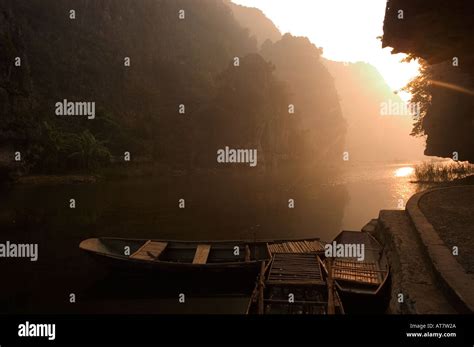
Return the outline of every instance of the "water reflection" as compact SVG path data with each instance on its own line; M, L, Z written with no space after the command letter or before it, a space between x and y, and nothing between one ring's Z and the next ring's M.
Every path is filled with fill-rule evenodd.
M377 218L380 209L398 209L400 200L404 203L420 188L410 181L409 170L413 165L376 164L372 163L352 164L343 170L322 174L317 169L310 174L296 177L293 172L279 172L274 176L227 172L219 174L149 179L132 179L89 185L19 186L3 193L0 202L0 238L5 241L39 243L39 261L26 267L21 261L3 261L1 271L9 280L10 286L0 286L0 311L17 313L40 312L70 312L77 309L83 312L95 312L96 302L115 294L129 295L130 312L143 311L142 306L132 306L143 296L142 287L129 280L104 280L104 276L78 249L79 242L84 238L105 236L168 239L266 239L319 237L323 240L332 240L341 229L358 230L372 218ZM174 299L157 297L153 312L181 312ZM65 298L73 290L82 302L72 307ZM103 309L108 311L128 298L121 297ZM211 306L229 305L228 299L214 299ZM76 209L69 209L68 200L76 198ZM185 198L185 209L180 209L177 202ZM171 292L180 289L165 281ZM295 208L289 208L289 199L293 199ZM210 306L201 310L207 312L214 312ZM123 283L120 294L117 283Z
M343 185L349 194L349 201L345 208L342 228L348 230L358 230L372 218L377 218L380 210L385 209L403 209L411 196L419 191L428 188L412 182L413 178L414 167L413 163L390 164L384 163L357 163L347 167L334 182L335 185Z
M38 312L68 312L72 309L65 299L65 293L73 292L85 302L93 300L100 288L110 296L118 291L114 281L100 282L104 275L78 249L79 242L85 238L106 236L140 238L199 240L274 239L318 237L329 241L340 231L344 208L348 198L344 186L330 186L326 175L295 177L294 172L279 172L275 176L249 174L245 172L237 174L231 171L216 174L148 179L133 179L103 182L91 185L17 186L3 194L0 203L0 238L6 241L39 243L39 261L26 267L20 262L2 262L2 272L9 275L11 286L0 288L0 310L17 313ZM124 284L123 292L129 293L133 302L142 296L141 290L133 297L128 281L118 280ZM68 201L73 197L76 201L76 209L70 209ZM163 309L158 307L156 312L169 312L163 300ZM180 198L185 200L185 208L179 208ZM294 208L289 208L289 199L294 201ZM77 309L87 310L86 306L76 305Z
M395 177L404 177L411 176L414 172L414 168L409 166L405 166L407 167L402 167L395 170L395 174L394 172Z

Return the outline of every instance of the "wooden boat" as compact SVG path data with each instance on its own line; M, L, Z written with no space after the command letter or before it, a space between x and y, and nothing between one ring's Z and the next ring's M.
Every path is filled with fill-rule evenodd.
M307 253L299 252L274 253L270 262L266 266L262 264L260 275L257 283L248 305L247 313L262 314L343 314L344 310L338 294L334 289L330 279L326 281L323 275L322 266L318 252Z
M334 279L336 287L340 294L346 308L356 308L356 311L371 311L374 307L380 309L387 296L386 290L390 272L387 260L380 244L370 233L358 231L343 231L332 241L337 243L335 244L350 245L364 244L364 259L361 261L354 257L338 257L332 258L332 275ZM325 259L324 266L326 273L328 272L328 263L329 259Z
M258 271L261 262L270 259L270 254L267 243L248 243L240 241L180 241L110 238L93 238L85 240L80 243L80 249L92 254L113 265L126 265L133 268L145 268L177 272L181 271L194 270L224 271L234 269L246 269Z
M193 268L217 268L222 266L226 268L235 266L239 267L258 264L264 260L268 262L271 258L272 253L309 253L314 252L319 253L323 252L323 246L318 238L291 240L249 241L242 240L220 241L188 241L133 239L104 237L102 238L93 238L82 241L79 246L83 250L98 256L112 260L121 260L138 264L150 264L172 269L188 267ZM236 247L239 251L236 256Z

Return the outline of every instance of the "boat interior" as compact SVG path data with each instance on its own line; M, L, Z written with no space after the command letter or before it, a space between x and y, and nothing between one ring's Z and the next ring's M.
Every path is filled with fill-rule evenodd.
M341 243L348 243L352 244L359 243L364 243L365 247L365 258L362 262L354 258L336 258L332 267L334 278L339 289L346 291L359 292L373 295L384 282L388 274L388 265L384 257L382 257L383 249L379 243L370 235L367 233L344 231L336 238L336 242Z
M187 242L171 241L147 240L135 241L103 238L101 241L102 253L109 254L123 255L123 251L126 246L130 247L130 254L129 258L139 260L157 261L196 264L247 262L252 261L265 260L270 258L270 254L266 243L247 244L240 242Z

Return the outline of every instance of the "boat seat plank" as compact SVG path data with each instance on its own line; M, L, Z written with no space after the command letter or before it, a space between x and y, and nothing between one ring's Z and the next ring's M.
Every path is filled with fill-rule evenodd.
M196 252L193 260L193 264L206 264L209 254L211 246L207 244L199 244L196 249Z
M318 240L298 240L296 241L277 241L268 243L269 250L274 254L277 253L289 253L296 254L315 253L320 252L324 250L322 243Z
M169 244L166 242L158 242L149 240L141 247L134 253L129 257L133 259L146 260L154 260L158 259L158 258L167 246Z

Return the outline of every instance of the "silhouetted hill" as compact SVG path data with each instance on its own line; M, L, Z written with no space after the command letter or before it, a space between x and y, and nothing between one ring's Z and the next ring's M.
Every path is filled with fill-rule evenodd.
M374 161L413 160L420 159L423 149L420 140L409 136L412 125L412 119L407 116L380 116L381 103L386 102L401 103L400 98L393 93L378 71L373 66L364 63L350 64L345 64L324 59L319 57L320 52L311 47L309 40L285 35L281 41L275 40L275 36L261 29L263 25L267 26L268 19L260 10L238 6L241 10L236 19L244 26L249 28L251 34L257 35L259 42L270 39L274 44L264 44L261 50L263 56L275 64L277 75L284 80L292 82L292 93L303 105L303 113L310 114L313 110L315 115L320 115L321 110L338 109L334 87L339 97L343 117L347 122L347 132L344 143L344 149L349 151L352 159ZM341 116L339 110L337 115L331 116L318 116L314 118L318 124L329 119L337 119ZM269 53L269 47L281 47L278 52L280 59ZM332 141L317 132L311 137L318 137L328 144ZM328 95L321 97L322 93L321 88L331 85L327 91ZM307 127L316 131L317 125L307 123ZM297 56L301 53L306 55L308 59L304 61ZM315 72L309 65L319 66ZM330 103L325 105L321 104L321 100ZM327 134L334 136L335 130ZM333 83L330 74L335 78ZM295 66L295 62L303 67ZM334 123L342 124L342 120Z
M268 39L274 42L278 41L282 36L279 30L271 20L267 18L261 10L236 4L230 0L226 0L232 11L236 19L240 24L242 26L249 29L251 35L255 36L258 42L259 48L263 43L264 41Z
M274 24L259 9L231 4L235 17L242 26L248 28L251 35L255 35L261 44L260 54L275 66L275 75L288 86L289 102L295 109L293 125L301 131L297 137L291 139L294 155L303 158L313 164L323 160L328 161L340 162L346 130L333 80L330 74L322 62L321 50L304 37L295 37L289 34L282 36Z
M288 85L290 97L290 104L294 105L294 116L296 125L303 133L297 140L302 145L300 152L305 154L314 163L322 160L340 162L342 157L343 146L346 129L333 79L327 69L322 62L321 49L312 44L306 37L295 37L289 34L285 34L282 39L274 43L266 41L261 49L262 56L276 66L275 74Z
M195 1L191 0L95 0L7 0L0 3L0 55L5 58L0 61L0 170L7 174L12 170L57 173L75 170L91 171L112 161L123 160L124 152L130 152L132 161L162 164L169 167L190 169L216 166L216 150L230 145L258 148L261 152L259 164L274 167L285 162L295 165L304 165L331 149L333 139L340 143L343 136L341 118L335 90L329 75L317 57L319 51L306 40L287 37L273 47L269 41L265 51L266 57L275 61L277 70L257 54L257 40L234 19L246 17L241 12L257 18L262 16L262 31L277 36L275 28L260 12L241 8L220 0ZM65 99L70 102L95 102L96 113L94 120L81 116L57 116L54 106ZM283 76L297 97L292 100L302 118L295 118L287 112L290 99L288 86L281 82ZM15 151L22 152L22 160L16 163L13 159ZM285 51L294 48L301 56ZM22 63L15 67L18 57Z
M0 6L0 53L3 58L0 68L0 97L2 101L0 132L1 141L23 151L24 163L37 164L44 169L60 169L55 166L82 167L84 162L73 160L85 152L105 153L109 151L114 155L123 155L124 150L132 152L134 157L150 157L164 162L182 161L175 149L185 144L189 125L183 116L178 114L178 105L185 104L188 115L195 117L201 104L211 100L215 76L226 67L233 58L256 50L256 42L236 22L229 8L219 0L200 2L185 0L169 1L163 0L124 1L102 0L97 1L79 0L21 0L2 2ZM65 99L72 101L94 101L99 115L93 121L83 117L70 118L55 116L54 104ZM20 67L14 67L15 57L22 58ZM130 57L130 67L123 66L125 57ZM70 9L75 10L75 19L70 18ZM184 19L179 18L180 9L184 9Z

